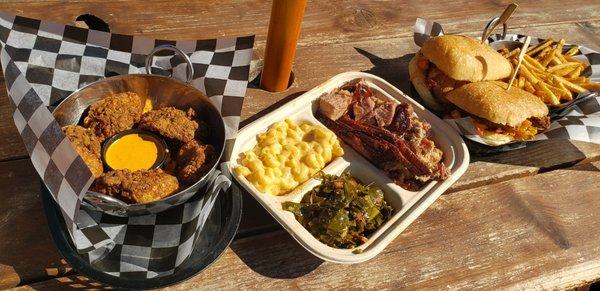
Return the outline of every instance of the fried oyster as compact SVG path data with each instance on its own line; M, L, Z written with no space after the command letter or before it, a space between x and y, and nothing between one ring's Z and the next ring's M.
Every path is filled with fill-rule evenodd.
M76 150L95 177L99 177L103 171L103 166L100 158L101 152L101 147L99 139L94 134L91 130L82 127L77 125L69 125L64 127L63 126L63 131L74 146Z
M101 193L120 198L129 203L145 203L155 201L171 195L177 191L179 187L177 178L164 172L162 169L157 169L153 170L141 170L132 172L128 170L116 170L105 173L95 180L90 189L90 190Z
M177 178L185 185L189 185L195 182L208 172L216 155L215 148L211 145L205 145L193 140L185 144L180 148L177 157Z
M88 113L83 122L84 126L92 130L97 137L102 141L109 137L122 131L130 129L139 121L143 111L144 103L142 99L138 94L131 92L124 92L110 95L91 105Z
M187 112L173 107L166 107L150 111L142 115L139 125L139 128L156 132L165 137L185 143L193 140L199 130L199 124L195 119L194 121L195 114L194 110L190 108ZM200 131L198 135L203 135ZM205 128L200 130L207 130Z

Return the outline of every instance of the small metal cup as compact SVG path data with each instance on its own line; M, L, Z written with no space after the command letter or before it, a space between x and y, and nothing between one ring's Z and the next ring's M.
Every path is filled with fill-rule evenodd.
M114 170L111 166L106 160L106 155L109 147L123 137L130 134L139 134L148 138L152 139L157 147L158 153L157 158L154 163L149 169L157 169L162 168L164 164L167 160L169 153L169 149L165 141L157 135L147 131L136 128L123 131L116 134L103 142L103 145L101 153L101 158L105 168L110 170Z
M224 150L225 142L225 128L223 120L219 112L206 96L197 89L188 84L193 79L193 68L188 56L173 46L161 46L154 49L148 57L146 64L147 74L135 74L121 75L99 80L74 92L62 101L53 112L54 117L61 126L79 124L85 110L92 104L112 94L130 91L151 99L155 109L170 106L185 110L191 108L195 110L198 118L210 126L210 136L208 143L214 146L218 155L208 172L192 185L174 194L154 202L138 204L128 204L114 197L90 191L83 197L88 207L119 216L134 216L160 212L185 202L207 183L207 179L217 166ZM174 51L182 56L188 65L187 84L173 78L150 74L150 66L153 55L161 50L169 50Z

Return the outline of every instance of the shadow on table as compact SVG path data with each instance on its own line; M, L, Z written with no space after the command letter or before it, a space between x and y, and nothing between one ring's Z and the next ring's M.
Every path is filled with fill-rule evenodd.
M264 276L272 278L287 279L300 277L312 272L324 262L310 253L294 240L287 232L281 230L265 234L254 236L238 240L231 244L230 247L245 264L254 271Z
M469 144L469 150L472 156L471 159L472 162L480 161L499 164L533 167L539 168L539 173L541 173L563 168L572 167L571 170L582 171L600 171L596 166L589 164L573 166L588 158L585 153L572 141L555 139L557 140L548 140L532 142L525 147L505 152L490 154L473 154L477 149L478 145ZM592 147L596 145L579 142L580 145Z
M25 160L4 161L0 165L0 172L11 174L0 176L0 206L0 235L0 289L11 287L20 284L25 284L64 275L70 272L70 268L58 253L52 241L39 197L40 189L35 170L29 161Z
M316 269L323 261L312 255L290 237L288 233L282 230L280 225L276 223L270 215L247 192L243 190L244 208L240 229L235 241L229 246L245 264L254 271L266 277L283 279L300 277ZM304 93L307 91L300 91L288 95L240 123L240 128L271 112Z
M548 171L560 168L570 167L587 158L584 152L568 140L550 140L533 142L526 147L516 148L505 148L509 150L502 151L497 148L488 147L468 140L466 141L471 157L471 162L481 161L520 166L527 166L540 168L540 172ZM361 48L355 47L354 49L359 53L370 60L373 65L373 67L363 72L374 74L384 79L411 97L418 102L422 103L420 98L411 87L410 78L408 71L408 64L415 54L411 53L397 58L385 59L371 53ZM594 165L588 166L579 166L572 169L574 170L589 171L599 171Z
M82 275L71 275L73 276L61 277L57 278L47 281L37 283L32 285L26 286L35 290L124 290L107 285L93 280Z
M303 90L305 91L301 91L290 94L274 103L248 118L244 120L240 123L240 128L241 128L248 124L269 113L280 107L286 103L303 94L308 91Z
M362 71L368 73L381 77L408 95L409 95L420 102L420 97L414 96L411 91L410 79L408 71L408 64L415 54L413 53L402 56L397 58L385 59L371 53L363 49L356 47L353 48L362 55L368 58L373 65L374 66L370 69Z

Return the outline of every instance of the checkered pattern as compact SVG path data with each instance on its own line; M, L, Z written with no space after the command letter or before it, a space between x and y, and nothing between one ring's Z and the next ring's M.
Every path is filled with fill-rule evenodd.
M196 195L190 201L156 214L128 217L113 216L93 210L82 211L81 219L77 220L78 228L83 235L76 236L76 243L78 247L87 247L82 254L93 266L107 273L115 276L133 278L151 278L173 274L177 269L192 253L196 244L201 242L200 237L207 232L212 232L216 230L204 228L215 223L207 223L208 219L219 216L220 207L214 205L219 195L231 186L230 179L216 171L214 177L203 191L206 195Z
M37 64L42 63L41 56L32 58L33 52L40 46L31 32L31 23L27 20L4 14L0 14L0 58L6 82L9 99L14 107L13 119L36 170L46 183L55 200L61 205L61 210L67 226L73 235L78 212L82 199L93 180L91 172L71 144L65 137L60 127L46 106L47 104L40 96L34 85L27 77L29 74L27 61L31 59ZM41 66L32 64L34 71L39 71ZM49 96L51 90L40 89L46 91Z
M591 92L585 92L578 95L574 100L583 99L587 99L573 106L573 111L566 113L564 117L552 121L550 128L544 132L537 135L534 140L559 139L566 139L597 143L600 143L600 98ZM422 45L426 40L432 36L443 35L443 31L442 27L439 23L433 22L418 18L415 24L414 31L414 40L417 45ZM591 65L583 74L596 82L600 81L600 53L592 50L586 47L580 46L580 51L575 57ZM483 139L477 134L470 117L466 117L459 119L446 119L444 120L461 133L464 137L481 144L490 145L487 141ZM524 42L526 35L514 34L506 35L503 39L500 34L495 34L488 38L489 43L506 40ZM545 39L532 37L531 42L532 45L545 41ZM565 52L575 45L567 44L563 48Z
M116 276L130 275L148 278L170 274L189 256L211 210L219 193L231 185L228 175L217 170L200 194L189 193L153 209L151 214L134 217L115 217L95 210L82 199L93 180L92 174L63 133L49 110L78 88L106 77L123 74L145 73L145 57L157 45L172 44L190 56L195 70L192 85L207 95L222 114L226 127L227 149L232 146L237 129L247 83L254 36L208 40L166 41L90 30L44 21L16 16L0 12L0 58L9 96L14 109L13 119L31 157L33 165L59 205L72 239L79 252L98 268ZM177 57L161 55L154 58L154 73L169 74L178 79L185 79L186 65Z

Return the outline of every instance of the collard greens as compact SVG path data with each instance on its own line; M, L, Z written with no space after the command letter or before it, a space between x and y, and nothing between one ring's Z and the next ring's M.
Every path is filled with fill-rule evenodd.
M283 202L283 209L292 212L300 223L314 236L322 242L332 247L343 248L352 248L366 242L368 236L374 232L391 217L394 210L384 199L384 194L382 190L372 184L362 185L347 172L339 176L321 174L322 183L314 188L302 198L301 203L289 202Z

